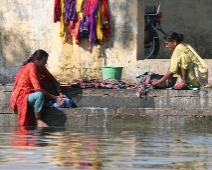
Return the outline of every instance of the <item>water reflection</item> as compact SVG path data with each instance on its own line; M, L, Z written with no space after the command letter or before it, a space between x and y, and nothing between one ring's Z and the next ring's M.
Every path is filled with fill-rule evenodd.
M84 133L80 133L72 131L67 131L63 128L49 128L39 129L22 127L18 127L17 130L11 132L11 142L12 150L20 154L13 158L7 160L9 163L13 159L13 161L21 162L20 168L32 168L32 166L30 167L27 165L44 165L44 167L49 167L43 164L48 164L55 168L82 169L94 169L98 170L102 165L101 158L102 158L100 150L101 146L100 138L96 137L95 135L91 135ZM35 159L32 161L28 161L32 158L32 154ZM38 147L46 147L42 149ZM42 161L38 161L42 159Z
M66 127L52 127L41 129L20 127L15 129L10 127L2 129L0 135L1 140L0 153L0 169L37 169L41 168L46 169L107 169L122 169L120 170L138 169L211 169L212 139L211 117L204 118L190 117L143 117L139 119L136 117L126 117L121 119L117 118L108 117L107 127L84 127L80 126Z
M103 156L101 152L102 147L101 140L98 136L92 135L86 134L88 133L68 132L63 132L61 133L52 133L48 136L51 138L54 137L59 137L63 136L64 137L59 139L54 143L57 145L51 145L50 147L51 149L56 151L58 153L53 156L54 161L56 162L59 167L66 168L71 168L76 169L81 168L90 169L99 169L102 165L102 160Z

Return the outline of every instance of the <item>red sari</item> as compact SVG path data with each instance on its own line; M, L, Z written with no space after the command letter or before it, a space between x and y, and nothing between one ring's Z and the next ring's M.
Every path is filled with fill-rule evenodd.
M33 109L32 107L28 107L28 96L32 93L37 91L41 89L43 89L47 91L51 88L51 86L50 82L53 82L55 79L53 75L48 71L46 67L39 69L36 66L33 62L31 62L21 67L19 71L17 73L15 79L14 88L13 86L12 95L10 101L10 106L13 111L18 111L18 122L19 126L33 126L35 118Z

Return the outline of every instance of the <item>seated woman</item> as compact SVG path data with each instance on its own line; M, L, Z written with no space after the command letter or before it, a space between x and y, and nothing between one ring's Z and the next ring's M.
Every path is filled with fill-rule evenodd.
M35 51L33 55L24 63L17 73L15 79L14 85L10 102L10 106L12 110L18 112L18 122L19 126L32 126L36 123L38 127L47 127L48 125L41 120L41 110L44 103L44 98L50 100L60 98L62 95L60 88L59 83L54 77L47 69L45 66L47 62L48 58L48 53L41 49L36 51ZM54 96L48 92L53 86L59 92L60 96Z
M176 75L180 75L181 77L181 83L176 84L174 87L176 89L187 89L189 85L189 87L199 87L204 86L207 84L208 80L208 71L207 67L205 63L202 59L195 51L190 45L183 43L183 35L175 32L170 32L164 36L164 42L166 46L169 50L173 51L171 59L171 63L167 73L160 79L152 82L152 85L156 86L161 83L168 80L171 77L175 74Z

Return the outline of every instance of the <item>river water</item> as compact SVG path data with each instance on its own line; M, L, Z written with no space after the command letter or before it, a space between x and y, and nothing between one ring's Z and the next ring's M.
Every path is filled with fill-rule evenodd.
M1 140L0 149L0 169L83 169L130 170L140 169L138 170L153 169L161 170L170 169L199 169L212 169L212 117L206 117L162 116L115 116L107 118L107 124L102 125L97 123L88 126L83 124L65 127L51 127L40 129L30 127L26 128L22 127L0 127L1 131L0 136Z

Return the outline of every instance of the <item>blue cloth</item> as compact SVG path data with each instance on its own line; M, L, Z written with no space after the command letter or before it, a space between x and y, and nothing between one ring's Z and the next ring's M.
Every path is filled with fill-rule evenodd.
M60 102L61 103L56 102L53 100L49 101L50 106L54 108L70 108L72 106L73 102L73 101L66 96L63 96L62 99L63 99L62 103Z
M35 93L31 93L28 97L28 102L30 106L33 106L34 110L35 113L40 112L42 108L44 101L44 96L42 92L33 92Z

